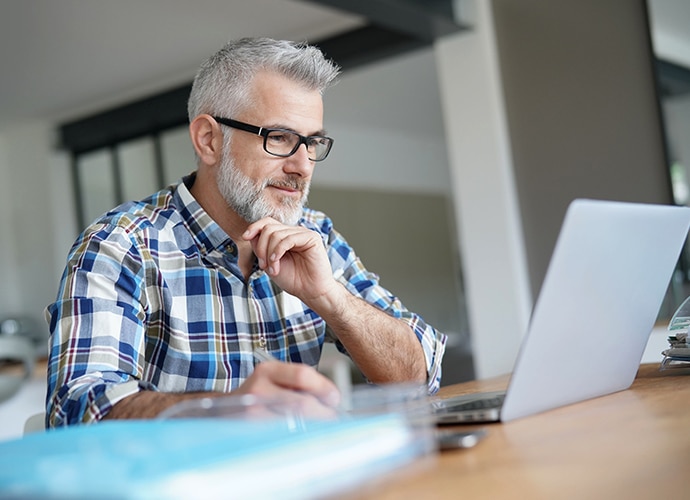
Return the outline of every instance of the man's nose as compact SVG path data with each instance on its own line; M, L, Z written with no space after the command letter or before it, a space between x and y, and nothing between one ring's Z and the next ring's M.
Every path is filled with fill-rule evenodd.
M315 162L309 159L309 153L305 144L300 144L297 150L294 154L287 158L283 168L285 172L299 175L303 177L310 177L314 168Z

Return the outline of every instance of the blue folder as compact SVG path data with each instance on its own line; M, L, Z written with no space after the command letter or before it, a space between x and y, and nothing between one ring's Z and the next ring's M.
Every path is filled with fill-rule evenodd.
M97 498L101 499L140 498L314 498L338 492L407 463L428 451L427 444L419 441L402 417L395 413L357 418L306 422L296 430L284 421L263 421L257 422L206 418L170 420L115 421L53 430L0 444L0 498Z

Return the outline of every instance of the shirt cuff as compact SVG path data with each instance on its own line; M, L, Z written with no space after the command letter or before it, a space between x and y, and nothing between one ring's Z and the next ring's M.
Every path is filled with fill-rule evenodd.
M84 414L83 423L93 423L103 419L116 403L143 390L149 390L158 391L157 387L151 382L132 380L127 382L115 384L111 384L105 391L102 396L92 403Z

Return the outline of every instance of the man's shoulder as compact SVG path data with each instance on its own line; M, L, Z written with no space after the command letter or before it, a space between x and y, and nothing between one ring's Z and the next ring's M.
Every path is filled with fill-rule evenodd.
M163 230L166 226L175 225L179 222L180 214L173 201L173 192L169 189L164 189L142 200L125 202L104 214L91 224L90 228L117 228L129 233L152 229L157 230Z

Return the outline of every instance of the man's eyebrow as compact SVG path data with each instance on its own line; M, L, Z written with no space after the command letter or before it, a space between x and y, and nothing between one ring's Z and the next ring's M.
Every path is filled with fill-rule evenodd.
M274 124L269 126L262 127L268 129L280 129L299 134L299 132L294 129L290 127L279 124ZM326 129L321 129L313 133L306 134L307 137L316 136L326 136L327 134Z

